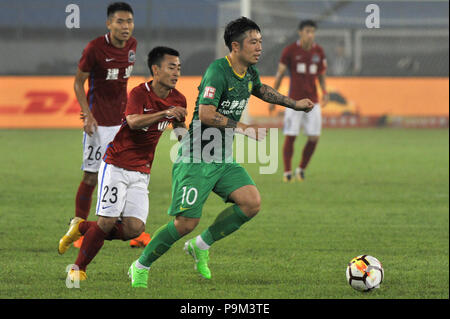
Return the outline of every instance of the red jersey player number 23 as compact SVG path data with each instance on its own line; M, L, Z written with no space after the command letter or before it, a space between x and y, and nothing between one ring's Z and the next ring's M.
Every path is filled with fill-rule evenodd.
M130 170L139 171L143 173L149 174L154 157L154 154L158 141L166 127L176 119L172 116L167 116L159 121L147 127L137 130L132 130L125 121L116 136L113 142L109 146L104 159L105 162ZM130 93L125 113L125 117L132 114L148 114L155 113L175 107L181 107L186 108L186 97L176 89L172 89L167 98L163 99L156 95L151 86L151 82L145 82L133 89Z

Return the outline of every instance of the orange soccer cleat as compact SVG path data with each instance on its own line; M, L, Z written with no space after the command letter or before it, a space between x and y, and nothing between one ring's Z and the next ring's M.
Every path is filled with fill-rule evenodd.
M146 247L146 246L151 240L151 238L149 234L144 232L142 232L139 236L131 240L130 241L130 247Z
M81 236L80 238L73 243L73 246L76 248L80 248L82 244L84 237L85 236Z

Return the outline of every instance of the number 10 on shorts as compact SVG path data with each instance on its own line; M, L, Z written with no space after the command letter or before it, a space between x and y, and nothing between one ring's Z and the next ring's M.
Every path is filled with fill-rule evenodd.
M187 185L182 188L183 190L182 200L181 205L183 205L186 201L186 204L191 205L192 205L196 202L198 195L198 191L196 188L192 187L188 189Z

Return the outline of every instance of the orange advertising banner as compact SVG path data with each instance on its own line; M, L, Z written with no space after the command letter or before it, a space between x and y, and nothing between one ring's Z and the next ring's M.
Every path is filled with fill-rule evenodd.
M380 116L384 115L403 116L449 116L449 78L340 78L330 77L326 80L331 101L323 110L323 115L356 114L363 116ZM74 94L73 85L74 78L70 76L60 77L7 77L0 77L0 128L81 128L82 124L79 118L80 108ZM201 80L201 76L182 76L176 86L187 98L189 115L186 120L191 120L198 92L197 88ZM256 117L269 117L268 104L252 96L249 102L249 115ZM128 86L129 90L148 79L141 77L131 77ZM289 79L285 77L280 88L281 93L287 94ZM261 77L262 82L272 86L274 81L273 77ZM277 110L282 111L283 107L277 106Z
M330 101L322 110L323 115L357 114L363 116L381 116L385 115L400 116L449 116L449 78L384 78L362 77L327 77L327 89L330 96ZM250 110L250 116L269 116L267 104L252 96ZM279 92L287 95L289 88L289 80L286 76L282 81ZM272 86L274 82L274 77L261 77L262 82ZM276 110L283 110L282 106L277 106Z

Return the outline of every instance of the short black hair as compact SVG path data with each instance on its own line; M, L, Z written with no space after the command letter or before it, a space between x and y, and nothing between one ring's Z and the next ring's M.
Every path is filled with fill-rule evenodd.
M304 27L308 26L313 27L317 29L317 25L315 21L313 20L304 20L300 22L299 25L298 29L301 31Z
M179 53L177 50L167 47L159 46L154 48L149 52L147 62L149 68L152 75L153 76L152 66L155 65L161 66L161 62L166 54L179 57Z
M225 29L224 34L224 40L226 45L231 53L232 49L232 42L236 41L242 44L243 39L245 38L244 34L249 30L256 30L261 32L259 26L253 21L245 17L241 17L228 23Z
M129 12L134 15L132 8L128 3L122 2L114 2L109 5L107 9L107 16L108 18L112 16L115 12L120 11L124 11Z

